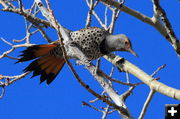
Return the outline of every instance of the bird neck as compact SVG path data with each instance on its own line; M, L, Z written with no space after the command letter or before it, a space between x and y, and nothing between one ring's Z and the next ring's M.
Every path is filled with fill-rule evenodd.
M116 36L114 35L108 35L107 37L106 35L105 46L106 50L110 53L110 52L115 51L116 51L116 44L117 46L116 41Z
M101 42L100 47L100 52L105 55L109 54L110 52L109 48L107 48L107 46L106 39L105 39Z

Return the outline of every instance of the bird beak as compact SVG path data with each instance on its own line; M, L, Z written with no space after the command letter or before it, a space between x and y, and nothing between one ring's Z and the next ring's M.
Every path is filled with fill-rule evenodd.
M135 56L138 57L137 53L130 48L128 51Z

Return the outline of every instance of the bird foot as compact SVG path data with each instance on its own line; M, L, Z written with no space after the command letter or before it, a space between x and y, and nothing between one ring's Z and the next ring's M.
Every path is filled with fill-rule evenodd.
M86 60L85 61L79 60L77 60L76 63L76 65L83 65L84 64L86 66L90 66L90 61Z

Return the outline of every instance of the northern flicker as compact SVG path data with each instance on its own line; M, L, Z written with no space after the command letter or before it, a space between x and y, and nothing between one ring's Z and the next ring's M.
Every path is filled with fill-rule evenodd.
M76 31L69 31L68 34L70 38L70 41L68 41L64 42L64 46L67 54L67 57L70 59L74 58L81 62L89 62L100 57L104 55L106 55L114 51L126 51L131 53L137 57L136 53L132 50L132 46L130 41L127 36L123 34L115 35L111 35L104 30L100 28L94 27L90 27L88 28L83 29ZM31 64L24 69L24 72L29 71L33 71L33 75L32 77L39 75L41 75L40 79L40 83L44 82L46 80L47 84L49 84L53 81L64 65L65 61L63 57L63 54L60 46L60 42L58 39L57 41L50 43L52 44L34 45L29 47L25 50L24 50L20 56L23 56L16 62L22 62L31 60L35 59Z

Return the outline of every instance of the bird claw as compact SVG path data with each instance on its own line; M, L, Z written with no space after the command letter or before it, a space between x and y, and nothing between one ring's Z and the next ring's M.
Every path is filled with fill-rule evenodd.
M76 63L76 65L83 65L84 64L86 66L90 66L90 61L86 60L85 61L79 60L77 60Z
M79 60L77 60L76 63L76 65L82 65L82 62Z

